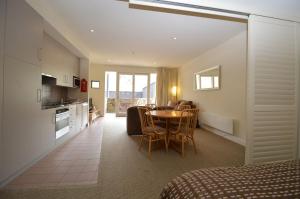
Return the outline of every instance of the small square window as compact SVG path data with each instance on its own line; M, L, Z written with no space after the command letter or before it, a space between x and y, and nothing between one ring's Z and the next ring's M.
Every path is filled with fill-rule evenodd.
M92 80L91 83L91 88L94 88L99 89L100 87L100 81L98 81Z

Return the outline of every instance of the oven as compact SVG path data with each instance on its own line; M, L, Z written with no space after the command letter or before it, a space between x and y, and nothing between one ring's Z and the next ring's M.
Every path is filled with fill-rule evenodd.
M56 121L55 125L56 139L58 139L65 135L66 134L70 132L70 125L69 127L70 119L70 112L68 108L61 108L56 110Z

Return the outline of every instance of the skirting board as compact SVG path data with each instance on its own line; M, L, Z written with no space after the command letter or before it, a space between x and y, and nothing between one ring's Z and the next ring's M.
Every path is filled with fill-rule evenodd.
M236 136L231 135L227 133L225 133L217 129L202 124L201 127L202 128L206 130L222 137L238 144L243 145L241 146L246 146L246 141L244 139L236 137Z

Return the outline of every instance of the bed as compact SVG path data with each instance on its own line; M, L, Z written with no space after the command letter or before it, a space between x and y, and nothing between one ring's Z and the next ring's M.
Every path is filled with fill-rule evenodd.
M174 179L166 185L160 195L161 199L177 199L212 198L300 198L300 160L296 160L294 161L289 161L274 163L248 166L238 167L213 168L211 169L201 169L188 172Z

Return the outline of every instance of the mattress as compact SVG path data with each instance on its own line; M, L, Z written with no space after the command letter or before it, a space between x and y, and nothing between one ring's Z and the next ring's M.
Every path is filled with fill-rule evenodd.
M166 185L160 195L161 199L183 199L206 198L276 198L300 198L300 160L293 161L289 161L266 164L248 166L238 167L232 167L205 169L201 169L188 172L174 179Z

